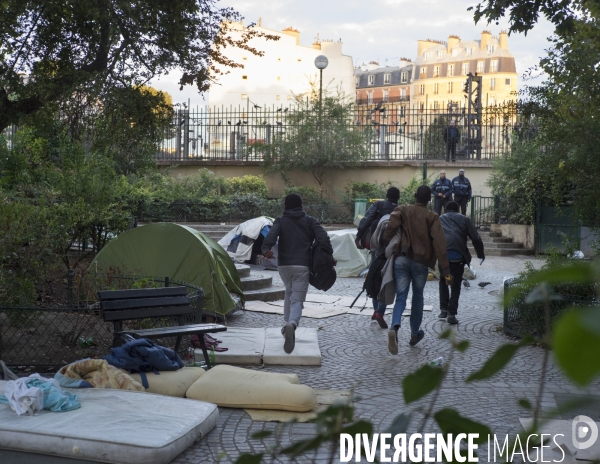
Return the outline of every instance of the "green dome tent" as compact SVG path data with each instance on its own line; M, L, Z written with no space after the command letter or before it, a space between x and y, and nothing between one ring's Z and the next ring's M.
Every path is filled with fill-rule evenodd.
M229 293L238 294L243 305L244 299L241 282L233 261L219 244L199 231L185 226L172 223L154 223L126 231L110 242L101 250L93 261L90 269L99 273L107 273L112 267L125 275L139 275L155 277L167 276L172 279L186 282L204 288L204 301L203 310L217 314L224 315L235 309L238 303Z

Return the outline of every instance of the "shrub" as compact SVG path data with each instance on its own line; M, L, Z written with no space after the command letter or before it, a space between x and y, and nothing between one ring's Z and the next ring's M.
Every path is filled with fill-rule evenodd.
M225 189L222 193L233 196L238 196L250 194L254 195L258 197L266 198L270 195L265 181L262 176L245 175L241 177L234 177L225 179L224 184Z

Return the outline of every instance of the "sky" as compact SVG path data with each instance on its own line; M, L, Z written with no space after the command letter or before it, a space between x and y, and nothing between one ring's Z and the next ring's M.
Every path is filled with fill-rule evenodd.
M496 37L501 30L508 30L508 21L501 21L499 25L481 22L475 26L472 12L467 11L468 6L475 6L479 0L262 0L222 0L216 5L232 7L245 16L244 24L255 23L261 18L263 27L279 31L290 26L300 30L302 45L310 46L318 34L321 39L343 40L343 53L352 57L355 65L376 61L382 65L396 66L400 57L416 58L417 40L429 38L446 41L450 34L458 35L463 40L478 40L482 31L487 29ZM527 35L513 33L508 40L508 46L516 60L517 71L520 75L537 64L549 46L548 38L552 34L553 26L542 18ZM174 102L186 102L190 100L192 106L204 104L204 100L193 87L186 86L182 92L177 85L181 72L174 71L168 75L153 81L152 86L171 93ZM541 77L531 82L518 81L520 90L524 85L540 83Z

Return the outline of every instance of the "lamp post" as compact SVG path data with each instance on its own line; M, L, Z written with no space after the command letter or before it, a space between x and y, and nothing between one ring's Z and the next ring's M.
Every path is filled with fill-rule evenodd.
M322 81L323 71L328 65L328 61L327 57L323 55L320 55L316 57L314 62L317 69L319 69L320 73L320 84L319 101L319 105L321 108L322 100Z

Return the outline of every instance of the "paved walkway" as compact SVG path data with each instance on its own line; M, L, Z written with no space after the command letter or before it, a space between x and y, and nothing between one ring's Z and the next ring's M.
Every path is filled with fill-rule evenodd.
M419 409L427 403L429 397L407 407L404 403L401 388L402 377L433 359L448 354L448 342L437 338L449 325L438 319L438 281L431 281L425 286L425 304L433 305L434 311L425 313L423 324L426 336L416 347L409 347L408 317L400 331L399 354L394 357L387 352L386 332L368 317L347 314L323 319L302 319L302 326L319 328L319 342L323 358L321 367L296 367L274 366L264 367L265 371L297 373L301 382L315 388L338 389L355 389L356 398L356 416L373 422L377 431L385 430L395 416L403 412L416 412L408 431L415 431L421 417ZM469 340L472 346L465 352L456 354L442 388L437 407L454 407L467 417L489 424L498 435L517 432L520 428L518 418L528 416L517 404L518 398L532 399L537 391L543 353L541 348L531 347L521 350L505 370L491 380L469 384L463 383L467 376L479 368L495 349L510 340L501 330L503 315L497 292L504 276L522 271L527 257L489 257L482 266L476 265L477 278L470 289L462 291L458 317L460 323L455 327L457 338ZM243 410L220 408L220 418L217 426L207 437L175 459L175 463L234 462L241 453L264 451L274 444L274 439L253 440L249 437L259 430L275 430L277 423L253 422ZM543 404L546 409L556 407L554 394L578 392L562 376L557 367L551 362ZM282 324L280 316L247 312L231 317L228 323L233 327L276 327ZM314 435L314 424L292 424L282 428L280 441L284 444ZM328 294L356 296L362 287L363 278L345 278L338 281ZM315 462L327 462L327 449L317 453ZM482 281L492 282L484 290L476 284ZM275 284L281 284L276 273L263 272L274 276ZM431 421L427 431L438 431ZM306 456L297 462L311 462ZM289 462L285 457L273 462ZM488 461L484 456L479 462Z

